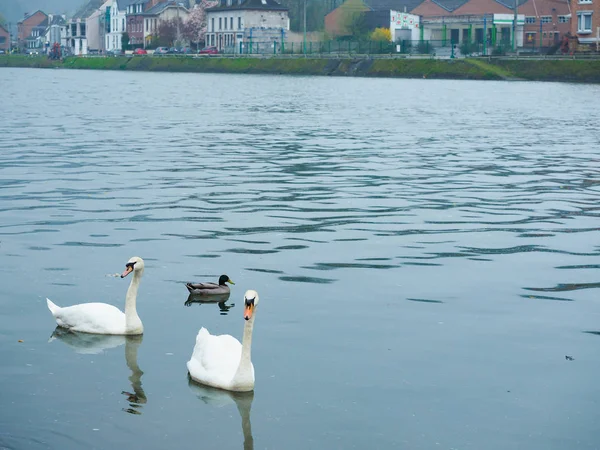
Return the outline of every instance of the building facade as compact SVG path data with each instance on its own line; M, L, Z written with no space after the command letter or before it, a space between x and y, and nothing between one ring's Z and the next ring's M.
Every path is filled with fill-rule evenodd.
M8 30L1 25L0 26L0 49L5 51L9 51L11 43L11 36Z
M105 40L105 47L107 51L118 50L122 50L122 40L123 35L126 31L126 12L128 3L127 0L114 0L108 5L105 22L107 26Z
M126 15L126 29L129 39L129 45L136 47L144 47L144 13L151 8L157 3L152 0L134 0L127 6Z
M32 48L32 46L37 45L39 35L43 33L48 23L48 18L47 14L40 10L30 14L26 14L23 20L17 23L17 33L18 45L22 48Z
M571 34L577 37L578 41L583 44L595 44L597 49L600 42L600 0L572 0L571 5L572 11L571 30Z
M158 34L161 22L172 20L180 21L182 23L187 19L189 12L187 8L181 4L171 1L166 1L157 4L146 11L143 15L143 29L145 46L151 43L153 36L157 36ZM177 41L181 41L181 34L184 30L180 30L180 36L175 37Z
M214 46L221 51L234 53L257 52L270 53L280 51L285 44L285 37L289 29L289 23L288 8L281 5L274 0L221 0L219 5L212 8L207 9L207 32L205 38L206 46Z

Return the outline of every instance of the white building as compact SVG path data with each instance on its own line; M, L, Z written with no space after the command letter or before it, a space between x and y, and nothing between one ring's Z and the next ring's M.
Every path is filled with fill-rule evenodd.
M288 8L281 5L274 0L220 0L220 4L207 10L207 21L206 46L216 46L221 51L236 53L244 52L263 53L279 52L286 39L286 35L289 30L289 23Z
M103 4L105 0L91 0L80 9L77 11L73 17L68 20L66 28L66 36L65 43L74 55L84 55L88 54L88 40L87 19L99 9Z
M105 47L107 51L118 49L122 49L122 37L126 30L126 13L129 2L128 0L112 0L107 9L108 14L107 17L108 22L107 25L107 33L105 37Z
M48 27L45 34L45 43L47 50L51 49L54 44L57 43L61 45L64 45L66 34L66 19L64 15L54 15L50 14L48 17Z
M420 16L410 14L396 11L390 9L390 23L391 41L395 42L404 40L415 41L419 40L420 30L419 31L420 23Z
M86 18L87 38L88 53L91 52L103 52L106 50L105 45L105 37L107 33L106 16L106 11L112 0L106 0L102 5Z

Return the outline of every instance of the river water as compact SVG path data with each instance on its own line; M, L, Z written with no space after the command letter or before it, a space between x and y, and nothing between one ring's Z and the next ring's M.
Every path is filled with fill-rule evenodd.
M0 80L0 449L216 448L231 449L600 449L600 299L600 109L591 106L600 96L600 86L570 84L148 73L20 69L1 69ZM244 290L259 291L252 355L256 373L255 395L239 397L189 384L186 367L199 327L241 338ZM57 333L45 297L63 306L100 300L122 308L129 280L116 277L131 256L141 256L147 265L138 296L138 311L146 328L142 339ZM214 281L224 272L236 283L228 300L219 304L189 303L185 281Z

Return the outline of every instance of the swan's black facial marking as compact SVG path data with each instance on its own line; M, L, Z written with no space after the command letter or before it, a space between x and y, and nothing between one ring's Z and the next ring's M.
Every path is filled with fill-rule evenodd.
M126 263L126 268L121 277L122 278L126 277L128 274L134 271L134 267L136 262L130 262Z
M249 299L245 297L245 298L244 318L247 322L252 316L254 308L255 298L253 298Z

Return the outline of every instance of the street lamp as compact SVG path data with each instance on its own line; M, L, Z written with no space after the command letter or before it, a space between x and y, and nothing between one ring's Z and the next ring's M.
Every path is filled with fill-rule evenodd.
M517 46L516 33L517 26L518 6L518 0L515 0L514 9L513 31L513 51L516 51Z

